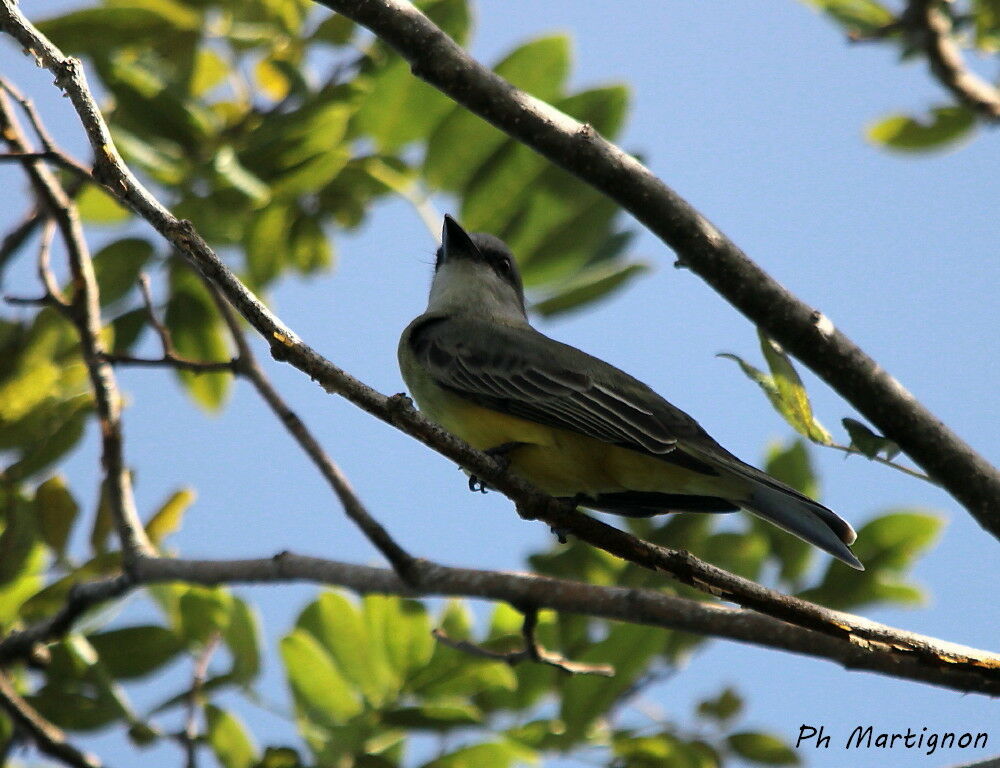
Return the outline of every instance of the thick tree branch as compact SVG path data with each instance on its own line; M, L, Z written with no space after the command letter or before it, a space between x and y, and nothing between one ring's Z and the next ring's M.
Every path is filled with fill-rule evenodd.
M995 123L1000 122L1000 90L971 71L964 62L961 51L954 38L952 22L937 0L910 0L903 17L903 25L920 44L929 63L931 71L940 84L952 93L958 101L971 109L988 121Z
M56 75L56 81L73 103L96 153L95 176L101 179L111 194L140 215L172 243L271 345L273 356L294 365L323 386L469 469L516 502L520 515L537 518L606 551L647 568L663 571L680 581L705 592L799 626L852 642L883 644L920 658L930 666L968 665L982 667L982 660L958 652L941 655L937 646L927 644L920 636L836 611L780 593L699 560L688 553L669 550L644 541L571 509L505 472L491 457L474 449L415 412L406 396L385 397L326 360L302 341L272 313L225 266L189 222L178 220L149 193L122 161L87 85L80 62L63 56L7 0L0 0L0 27L6 29ZM673 201L696 218L700 234L694 241L717 248L727 243L716 231L678 199ZM589 148L582 156L599 165L607 153L618 153L623 164L634 162L609 145L589 143L598 139L584 129ZM526 97L517 97L535 106L530 113L531 123L537 125L542 110L547 110L548 129L569 119ZM432 26L428 45L445 45L440 54L447 57L454 44ZM408 7L398 9L417 31L430 23ZM676 196L651 177L650 193L661 187L670 201ZM736 260L733 268L761 272L749 262ZM421 588L424 568L416 568L414 583ZM826 319L820 318L821 335L831 336ZM516 96L509 84L495 83L510 97ZM364 7L395 7L371 0ZM669 205L660 212L670 214ZM703 250L698 258L711 254Z
M682 262L709 283L723 297L820 376L945 487L988 530L1000 539L1000 473L931 413L897 381L819 312L796 298L755 263L695 209L636 160L602 138L588 125L583 125L517 89L475 61L467 53L410 4L400 0L319 0L322 4L367 27L409 61L414 73L459 103L619 203L675 251ZM26 46L31 38L22 34L18 39Z
M360 594L375 593L409 596L449 596L507 602L523 611L547 609L619 621L637 623L711 636L833 661L846 668L864 670L966 692L1000 696L1000 656L924 636L908 635L910 644L868 643L851 636L836 638L749 611L673 596L658 590L596 585L530 574L453 568L417 560L420 587L408 585L392 570L283 553L272 558L225 561L179 560L143 557L130 574L81 586L72 592L66 606L55 617L0 640L0 665L23 658L35 644L62 636L83 613L102 602L119 597L142 585L173 581L206 584L313 582L342 587ZM933 649L934 656L954 663L934 664L927 656L911 652L909 645ZM840 613L845 624L866 622L862 618Z
M75 291L67 312L79 335L81 352L94 391L96 412L101 426L102 458L110 507L114 518L126 565L137 557L152 551L138 516L132 492L130 475L124 461L120 420L121 400L112 368L104 358L98 287L89 251L75 206L60 182L43 161L29 157L20 160L40 200L56 223L66 248ZM0 133L10 149L18 153L32 153L8 102L6 93L13 92L9 85L3 84L0 94ZM30 106L26 106L43 144L51 148L51 142ZM39 269L44 272L48 262L42 262Z
M40 752L66 765L76 768L102 768L103 763L96 757L79 750L66 740L65 735L61 730L45 719L19 694L6 674L0 670L0 709L4 710L15 724L29 735Z

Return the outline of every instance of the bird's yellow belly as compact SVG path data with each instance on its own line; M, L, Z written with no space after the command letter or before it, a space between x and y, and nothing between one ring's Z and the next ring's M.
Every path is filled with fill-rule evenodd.
M481 407L439 389L427 402L416 393L418 402L431 418L476 448L486 450L510 443L525 443L509 452L510 470L552 496L592 495L630 490L713 495L720 493L719 479L685 469L648 455L610 444L567 430L551 427Z

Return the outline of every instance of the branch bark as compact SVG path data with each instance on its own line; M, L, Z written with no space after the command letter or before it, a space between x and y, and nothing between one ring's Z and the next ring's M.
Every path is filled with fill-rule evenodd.
M599 618L643 624L721 638L832 661L848 669L858 669L972 693L1000 696L1000 656L933 638L908 634L912 645L933 649L937 657L950 663L928 663L928 658L896 644L866 642L852 636L837 638L745 610L673 596L657 590L598 585L524 573L454 568L418 560L420 587L413 587L392 570L284 553L269 558L225 561L142 558L130 574L76 588L59 615L0 640L0 666L25 656L35 644L59 637L87 610L107 600L118 598L143 585L174 581L211 585L240 583L259 584L310 582L342 587L360 594L375 593L415 597L445 596L508 602L520 610L550 609ZM862 618L841 614L845 622L865 622Z
M631 562L663 572L699 590L793 624L853 643L889 646L930 666L977 669L990 679L1000 673L992 661L964 653L958 645L943 653L940 646L913 634L787 596L699 560L690 554L652 545L565 506L505 472L491 457L474 449L418 414L405 396L385 397L323 358L266 308L225 266L189 222L177 219L144 188L122 161L87 84L80 62L66 57L31 25L9 0L0 0L0 27L6 30L52 72L75 108L95 151L95 175L110 193L142 217L175 246L223 294L228 302L270 343L273 357L290 363L323 386L462 465L515 501L521 516L538 519ZM624 195L631 200L641 188L656 198L653 210L663 214L665 222L690 235L701 250L681 252L724 266L731 265L737 275L759 276L765 293L771 283L788 302L793 299L739 252L694 211L629 158L582 126L576 135L567 134L570 119L515 90L478 66L412 7L398 7L388 0L371 0L358 6L356 16L377 27L383 16L390 21L390 33L406 41L423 41L452 65L449 76L475 85L481 75L500 90L499 103L522 110L532 135L540 131L536 144L571 147L580 138L583 167L612 172L610 177L633 185ZM414 585L424 589L424 562L414 561ZM824 321L809 320L824 338L837 336ZM877 371L877 379L885 378L896 396L903 391L890 377ZM467 69L455 68L456 55Z
M66 248L75 291L68 306L62 305L78 332L82 357L87 368L94 394L96 411L101 428L102 458L110 506L121 544L126 566L136 558L152 551L135 507L130 475L124 461L121 425L121 400L112 368L106 360L101 334L101 322L98 287L90 254L75 205L58 179L44 163L33 154L8 102L6 93L17 93L5 82L0 90L0 133L12 151L26 156L18 159L28 175L39 199L55 222ZM51 142L27 100L17 97L27 112L47 151L53 151ZM62 300L49 294L56 303ZM51 291L49 281L45 281L47 290Z
M941 85L953 94L957 100L991 123L1000 122L1000 90L971 71L964 62L961 51L954 38L952 21L936 0L910 0L903 17L904 27L915 33L929 63L931 72Z
M616 201L678 254L679 259L742 313L814 371L936 479L992 534L1000 539L1000 473L921 404L911 393L835 326L825 315L796 298L689 204L632 157L598 135L590 126L581 124L518 89L478 63L414 7L402 0L317 0L369 29L406 58L415 74L462 105Z

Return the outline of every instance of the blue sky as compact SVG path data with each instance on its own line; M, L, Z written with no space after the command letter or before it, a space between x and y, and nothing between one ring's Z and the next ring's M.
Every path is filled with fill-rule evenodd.
M900 64L890 49L846 43L836 29L797 2L739 3L642 2L592 3L481 0L472 52L488 63L529 37L561 29L575 39L575 87L625 79L633 89L632 109L620 144L645 156L649 166L798 296L818 307L976 449L995 462L1000 454L996 406L1000 361L995 296L1000 277L996 138L982 133L960 149L927 157L890 156L865 143L863 126L889 112L922 110L947 101L919 62ZM212 418L198 411L163 372L128 370L119 377L131 400L125 415L128 459L136 468L139 509L147 516L175 487L192 485L199 497L172 543L189 557L263 556L284 549L364 563L379 559L341 514L324 484L247 386L238 385L225 412ZM693 659L688 669L646 694L670 719L685 720L695 699L733 684L748 698L748 724L793 736L801 723L825 725L835 738L831 749L802 754L811 766L942 766L1000 751L995 704L985 699L841 669L828 663L717 641ZM693 275L672 268L673 254L645 231L633 248L658 268L612 300L539 328L628 370L700 420L719 441L748 461L760 461L768 441L789 438L791 431L732 363L714 357L721 350L758 358L754 327ZM414 553L453 564L518 570L526 553L548 545L548 529L519 519L503 496L472 496L450 463L310 383L295 370L267 361L275 382L345 471L374 514ZM358 233L335 233L337 269L317 280L284 283L273 298L278 313L297 333L334 362L386 394L403 390L394 359L398 333L424 307L434 243L413 211L401 202L381 205ZM997 583L997 544L944 492L860 459L815 449L825 501L858 527L877 513L900 507L930 509L948 521L940 544L914 570L930 597L920 609L871 611L867 616L893 625L979 647L998 646L1000 611L988 587ZM838 745L858 723L882 730L992 730L990 752L845 754ZM7 44L0 51L0 70L33 95L60 141L82 157L89 156L66 102L54 95L49 78ZM260 604L268 637L278 637L314 591L304 587L238 589ZM90 498L98 482L95 433L65 470L82 499ZM5 229L24 209L25 190L16 169L0 166L0 223ZM831 429L854 411L815 377L804 375L819 418ZM261 744L288 741L293 726L265 712L249 716ZM103 735L87 741L112 764L135 761L119 740ZM270 656L265 685L268 697L282 703L286 694L276 656ZM26 2L23 8L33 17L70 4ZM159 697L149 684L134 691L139 703ZM124 617L146 616L142 601L132 600ZM451 200L439 199L439 210L454 210ZM93 245L115 233L95 232ZM180 759L167 747L163 761Z

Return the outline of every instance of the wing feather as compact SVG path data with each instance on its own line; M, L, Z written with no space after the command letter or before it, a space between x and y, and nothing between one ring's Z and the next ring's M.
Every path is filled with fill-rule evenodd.
M665 455L673 451L679 438L695 439L708 438L694 420L636 380L617 369L570 346L551 340L529 327L509 328L467 318L432 318L412 330L409 344L420 365L442 386L477 403L527 419L581 433L605 441L656 455Z

